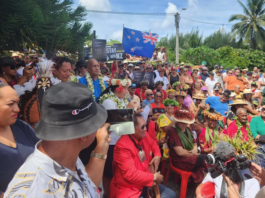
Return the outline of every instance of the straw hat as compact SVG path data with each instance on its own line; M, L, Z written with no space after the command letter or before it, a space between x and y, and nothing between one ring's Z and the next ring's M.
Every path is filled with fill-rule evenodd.
M219 121L218 120L222 121L220 120L223 120L223 116L221 114L214 111L215 112L211 112L208 110L204 110L203 113L204 116L206 116L211 119Z
M191 124L195 122L194 114L191 112L187 110L179 109L178 108L174 111L174 115L173 119L175 122L179 122L189 124Z
M207 99L204 94L200 93L198 93L194 95L193 98L196 99L201 99L202 100Z
M250 89L245 89L243 92L243 94L252 94L252 90Z
M166 91L167 95L171 93L173 93L175 96L175 92L177 92L173 89L170 89Z
M187 95L187 93L183 91L176 91L175 97L176 96L181 96L186 97Z
M234 102L228 105L230 106L235 105L242 105L240 104L245 105L247 104L244 100L240 99L236 99L232 101Z

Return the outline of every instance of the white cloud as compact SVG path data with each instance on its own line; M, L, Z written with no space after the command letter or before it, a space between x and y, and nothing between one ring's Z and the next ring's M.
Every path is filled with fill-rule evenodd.
M174 17L171 15L167 15L165 20L164 20L162 24L162 28L166 28L171 26L174 25ZM170 13L176 13L177 11L177 6L170 2L169 1L168 6L165 10L165 11L167 14Z
M79 2L89 10L94 10L109 11L111 10L111 5L109 1L110 0L79 0Z
M114 32L110 35L110 39L116 40L116 39L120 41L122 40L123 31L121 29L120 31L116 31Z

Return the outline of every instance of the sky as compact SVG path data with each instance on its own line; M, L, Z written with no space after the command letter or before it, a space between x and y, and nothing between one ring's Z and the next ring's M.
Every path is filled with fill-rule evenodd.
M242 14L243 12L241 7L237 0L75 0L75 6L80 4L84 6L89 10L111 11L122 12L154 13L175 13L181 10L180 13L183 18L180 21L180 33L185 33L189 32L194 28L198 28L203 34L204 39L207 35L208 36L223 27L226 31L230 31L232 26L235 22L229 22L229 19L232 14ZM93 30L96 30L97 39L107 39L105 40L115 39L122 41L123 26L132 29L143 31L150 31L159 35L159 38L166 36L170 36L176 33L175 21L174 16L159 16L161 15L154 16L150 15L144 16L97 13L90 13L87 16L87 21L93 22ZM226 25L216 25L199 23L190 21L184 18L210 23L224 24ZM244 4L246 0L241 0ZM182 10L184 7L188 10Z

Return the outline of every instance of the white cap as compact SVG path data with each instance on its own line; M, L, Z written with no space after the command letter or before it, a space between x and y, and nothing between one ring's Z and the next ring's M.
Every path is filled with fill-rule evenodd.
M128 66L128 67L132 66L133 67L134 66L131 62Z

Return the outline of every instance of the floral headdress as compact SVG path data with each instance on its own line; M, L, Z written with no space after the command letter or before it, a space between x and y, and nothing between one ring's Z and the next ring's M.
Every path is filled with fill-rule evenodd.
M165 107L166 106L170 106L168 105L175 106L179 106L179 103L172 99L165 99L163 103Z
M155 87L157 87L157 85L162 84L160 85L164 86L164 82L162 81L158 81L155 83Z
M174 118L176 122L181 122L183 123L190 124L194 123L195 119L195 118L194 114L190 111L177 108L174 112Z
M169 89L166 91L167 95L171 93L173 93L175 96L176 91L173 89Z
M173 83L172 87L174 90L176 86L180 86L180 82L179 81L174 83Z
M221 121L223 118L223 116L219 113L215 112L217 113L212 113L207 110L204 110L203 113L203 115L208 117L209 118L217 121Z
M140 85L149 85L149 82L144 80L140 82Z
M175 93L176 96L181 96L186 97L187 95L187 93L183 91L176 91L176 95Z
M124 91L123 90L123 87L128 86L132 85L131 84L131 80L129 79L122 79L124 80L116 79L110 79L109 82L110 86L114 86L118 85L119 86L116 90L120 92Z
M183 91L185 91L191 88L190 87L189 85L183 85L185 86L180 86L180 90Z

